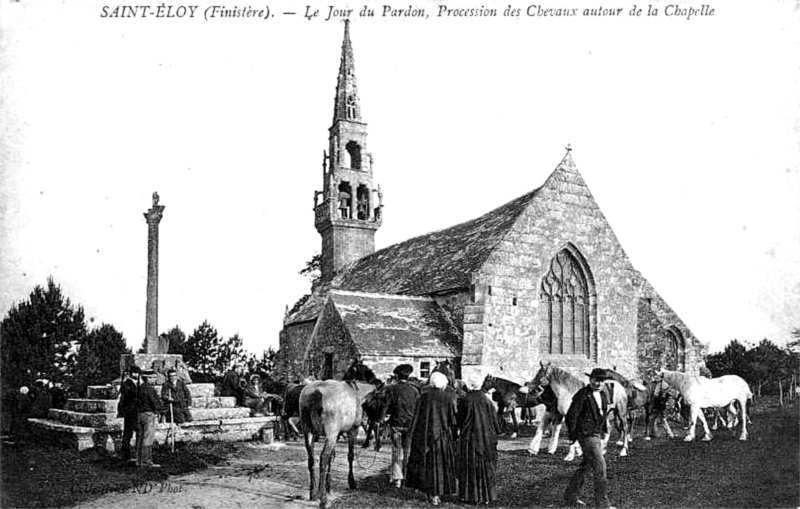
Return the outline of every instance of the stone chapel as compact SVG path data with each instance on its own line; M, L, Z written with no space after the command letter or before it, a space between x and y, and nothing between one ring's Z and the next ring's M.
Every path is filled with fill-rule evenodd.
M321 237L321 281L303 305L285 317L276 364L276 375L293 380L313 375L320 379L339 378L356 358L370 366L379 378L386 378L399 363L412 364L416 377L427 378L438 360L451 359L462 378L474 370L520 382L532 379L541 362L549 361L578 375L598 366L613 367L628 377L649 378L661 367L697 374L707 349L631 263L572 160L570 149L541 186L468 222L410 239L375 252L373 239L383 220L382 192L374 183L372 158L367 149L367 130L359 103L349 25L346 20L327 155L323 167L323 190L315 192L314 224Z

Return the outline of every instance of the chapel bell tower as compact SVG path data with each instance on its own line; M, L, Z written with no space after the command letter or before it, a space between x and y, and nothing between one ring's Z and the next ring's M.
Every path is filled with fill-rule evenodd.
M362 121L355 74L353 53L349 32L349 20L345 20L344 36L335 98L333 122L329 130L329 148L323 159L323 191L314 191L315 226L322 238L321 267L322 282L329 282L340 268L374 252L374 236L382 221L382 195L379 188L373 188L373 157L367 150L367 124Z

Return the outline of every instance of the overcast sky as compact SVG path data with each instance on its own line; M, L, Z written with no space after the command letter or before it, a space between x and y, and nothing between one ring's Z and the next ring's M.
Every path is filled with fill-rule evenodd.
M781 344L800 323L800 24L796 1L729 1L712 3L714 16L665 17L666 5L700 8L701 2L651 2L660 15L629 17L630 2L619 17L527 17L523 1L521 18L439 18L436 1L413 3L428 10L428 19L380 18L382 2L337 2L333 5L355 8L351 30L363 120L368 123L368 151L374 153L374 177L384 195L384 222L376 237L376 249L474 218L541 185L572 144L574 161L632 262L700 339L718 351L734 338L755 343L765 336ZM135 349L145 334L147 226L143 216L156 190L166 208L160 227L159 331L178 325L188 335L206 319L225 337L239 333L250 351L277 347L284 311L310 288L299 272L321 246L312 211L314 191L322 189L322 159L331 122L343 27L341 20L304 20L299 2L273 2L271 19L201 19L208 2L199 4L195 19L102 18L102 2L0 2L0 82L1 244L0 315L52 275L93 324L112 323ZM562 1L548 7L598 7L590 2ZM377 9L375 19L356 16L365 3ZM308 2L326 16L328 2ZM481 2L451 2L449 6L481 6ZM502 12L507 3L485 1Z

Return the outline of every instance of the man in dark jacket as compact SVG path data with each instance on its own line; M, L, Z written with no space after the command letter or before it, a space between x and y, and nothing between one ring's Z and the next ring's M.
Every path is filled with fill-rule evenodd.
M152 459L152 446L154 439L155 431L157 424L157 417L162 409L161 400L149 378L156 376L154 372L144 372L141 376L141 380L138 387L137 401L138 409L136 446L137 448L137 466L142 467L148 467L157 468L161 466L154 463Z
M185 422L192 422L192 417L189 408L192 402L191 394L184 381L178 378L176 369L169 369L167 373L167 379L161 389L161 397L164 404L164 413L167 422L174 422L178 424Z
M389 386L385 389L386 393L388 422L392 440L391 482L397 487L401 487L411 447L410 441L409 428L413 420L419 394L418 389L407 380L414 369L409 363L395 367L394 373L397 379L397 383Z
M608 432L607 420L608 398L603 390L603 381L607 379L605 369L596 368L591 372L589 385L579 390L573 397L566 418L570 441L578 441L583 451L583 461L572 477L564 494L565 504L571 506L586 506L579 498L586 476L590 470L593 472L596 507L607 509L611 508L607 493L606 465L603 454L603 438Z
M223 378L220 395L224 397L236 397L236 406L242 406L244 403L244 385L241 378L244 369L239 365L234 365L224 376Z
M131 447L130 443L137 425L138 414L137 391L140 373L140 367L133 365L128 372L123 374L123 381L120 388L120 397L117 409L117 418L123 418L123 429L121 449L120 454L122 459L126 461L132 460Z

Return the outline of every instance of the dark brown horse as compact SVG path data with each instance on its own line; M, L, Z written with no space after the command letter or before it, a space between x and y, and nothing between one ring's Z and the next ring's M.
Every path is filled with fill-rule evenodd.
M518 421L516 415L516 408L533 408L541 403L537 396L521 385L502 378L496 377L491 375L487 375L484 380L481 388L485 393L493 390L491 397L497 404L498 417L501 423L505 423L505 416L510 414L512 422L512 433L510 438L516 438L519 428Z
M348 445L348 484L351 490L357 488L353 470L353 461L355 457L355 444L358 431L362 423L363 410L362 405L366 396L375 390L375 385L361 381L351 380L347 381L325 380L310 382L302 391L300 397L300 419L303 428L310 480L309 500L319 499L321 509L327 509L327 498L331 485L331 464L335 457L335 445L340 434L346 434ZM319 481L318 486L314 468L314 445L319 436L324 436L325 440L319 461ZM357 367L359 376L370 376L371 370L367 371Z

